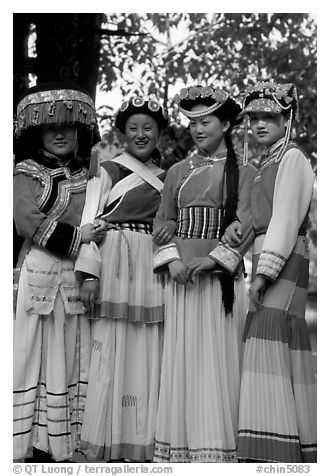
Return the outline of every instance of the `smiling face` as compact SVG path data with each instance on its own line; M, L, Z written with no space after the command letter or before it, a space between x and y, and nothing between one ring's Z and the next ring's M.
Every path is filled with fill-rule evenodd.
M127 144L127 150L134 156L142 162L145 162L149 159L150 155L157 145L159 137L159 132L157 122L150 116L146 114L134 114L128 118L125 127L125 133Z
M286 126L286 120L283 115L279 113L261 112L251 113L249 115L250 122L250 126L254 136L259 144L269 147L280 139L285 136Z
M42 133L42 142L45 149L49 152L55 155L60 157L64 157L72 153L76 149L77 145L77 131L76 127L62 127L51 126L43 128Z
M210 155L220 152L224 149L224 133L228 128L230 124L229 121L221 121L216 115L211 114L203 117L190 119L190 132L193 140L197 147L204 150ZM195 106L191 109L193 112L198 111L202 111L208 108L207 106L200 104Z

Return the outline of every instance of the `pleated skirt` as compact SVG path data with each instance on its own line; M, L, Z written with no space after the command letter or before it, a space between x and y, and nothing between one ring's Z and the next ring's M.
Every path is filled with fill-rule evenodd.
M264 296L262 309L258 312L250 308L244 333L244 348L239 416L238 457L244 459L250 459L274 462L316 462L316 388L309 333L305 317L308 281L308 247L306 237L299 236L293 252L275 283L268 288ZM263 235L256 240L253 258L253 276L257 265L264 237Z
M150 235L129 231L120 232L111 230L101 248L102 260L101 291L96 316L100 316L92 321L92 345L90 375L80 448L89 461L106 461L124 459L135 461L151 461L153 457L163 340L164 296L161 278L152 273L152 241Z
M109 230L100 248L102 260L100 293L96 307L95 317L107 317L126 320L132 322L141 322L145 323L164 322L164 303L163 288L160 277L153 273L152 262L153 251L151 235L144 233L127 230Z
M16 317L14 323L13 396L14 441L13 456L15 461L32 456L33 447L50 454L55 461L69 460L80 443L80 433L86 398L91 344L89 321L83 317L69 314L65 311L62 294L58 291L55 298L53 310L47 316L26 311L26 303L30 298L28 294L26 263L23 263L19 284ZM74 279L73 271L71 278Z
M236 462L237 428L239 396L241 342L248 304L244 278L240 277L235 283L235 301L232 315L226 315L223 306L220 280L214 274L196 278L194 284L180 285L170 279L166 288L164 348L155 445L154 462L192 463Z

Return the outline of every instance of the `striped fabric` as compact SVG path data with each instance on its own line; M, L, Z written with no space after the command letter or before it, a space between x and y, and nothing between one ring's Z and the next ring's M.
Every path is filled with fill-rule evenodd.
M80 433L87 391L90 349L90 325L87 319L65 314L61 293L57 293L53 311L47 317L26 312L25 308L24 295L27 291L24 285L26 270L23 264L14 332L14 378L13 389L14 447L13 456L15 461L31 456L34 447L50 454L55 461L69 460L80 444Z
M180 238L209 239L220 239L220 231L221 209L217 208L203 207L187 207L178 209L178 220L177 234Z
M105 238L100 247L102 262L101 276L102 276L100 293L97 304L94 317L101 317L123 319L133 322L141 322L150 323L163 321L163 290L161 278L152 272L152 239L150 235L143 233L138 233L128 230L121 230L111 229L107 233Z
M98 319L92 320L92 338L93 342L86 408L84 418L81 449L89 461L95 461L126 458L137 461L151 460L153 456L163 337L164 303L162 279L152 272L152 239L150 235L126 230L109 229L100 248L102 263L100 293L95 314Z
M299 236L294 250L275 283L271 284L265 292L262 309L258 312L250 308L243 338L244 348L240 400L238 442L238 458L289 463L306 462L316 462L316 389L308 327L304 315L307 295L309 262L306 237ZM264 236L259 236L256 241L253 262L253 277L257 267Z
M124 223L109 223L108 228L108 230L112 229L123 230L128 230L136 232L148 234L152 234L153 229L152 224L146 223L134 223L132 222L128 223L122 222Z

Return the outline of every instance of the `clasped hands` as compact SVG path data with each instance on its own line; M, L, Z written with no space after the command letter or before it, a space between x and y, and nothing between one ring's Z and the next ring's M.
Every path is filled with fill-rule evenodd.
M216 262L206 255L202 257L195 257L186 265L182 260L178 259L171 262L168 265L171 276L176 282L180 284L193 283L197 275L201 273L213 270L217 266Z
M252 303L256 310L260 310L262 306L263 298L269 282L265 276L257 275L251 285L249 289L249 295ZM241 223L236 219L232 224L228 226L221 240L222 244L227 244L233 247L237 246L241 243L242 230Z
M106 234L108 225L106 221L99 219L95 219L93 223L88 223L80 227L82 235L81 242L86 243L93 241L98 244L103 240Z

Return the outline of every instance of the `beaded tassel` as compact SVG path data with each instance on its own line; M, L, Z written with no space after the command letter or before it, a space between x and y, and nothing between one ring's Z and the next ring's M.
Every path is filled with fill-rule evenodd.
M244 117L244 133L243 152L243 166L247 166L248 162L248 120L248 116L247 113Z

